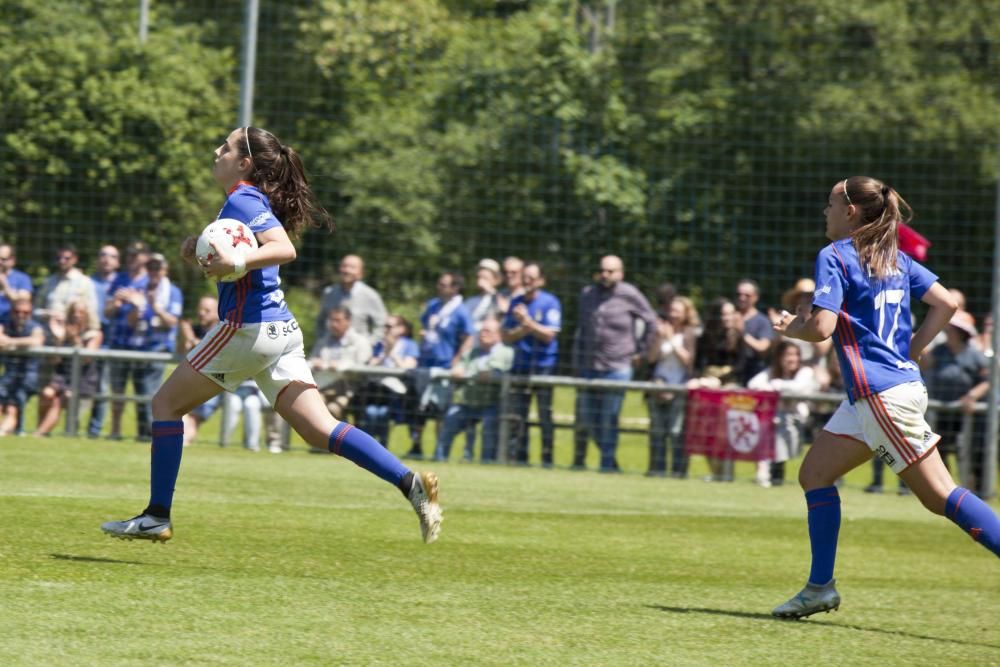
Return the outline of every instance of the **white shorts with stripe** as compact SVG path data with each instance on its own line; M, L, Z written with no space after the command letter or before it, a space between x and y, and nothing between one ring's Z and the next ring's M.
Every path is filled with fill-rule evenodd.
M315 387L315 381L304 354L302 333L296 320L247 323L237 327L223 321L215 325L187 355L188 362L197 370L229 392L234 392L239 385L249 378L253 378L270 403L274 406L280 391L294 380Z
M927 390L923 383L917 381L898 385L880 393L857 400L853 405L845 399L824 427L826 431L863 442L895 472L899 473L926 456L939 442L940 436L933 432L925 417L928 400Z

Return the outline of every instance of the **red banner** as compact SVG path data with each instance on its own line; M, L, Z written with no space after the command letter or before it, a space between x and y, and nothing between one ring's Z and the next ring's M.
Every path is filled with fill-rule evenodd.
M693 389L688 392L685 417L685 452L689 455L702 455L715 458L754 461L772 459L774 455L775 433L774 420L780 395L776 392L743 390Z

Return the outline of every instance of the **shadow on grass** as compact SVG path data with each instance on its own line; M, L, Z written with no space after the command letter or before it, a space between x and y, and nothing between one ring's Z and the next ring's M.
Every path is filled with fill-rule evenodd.
M107 558L85 556L81 556L66 554L55 554L49 554L52 559L76 562L93 563L119 564L140 565L144 565L145 563L137 561L120 560Z
M952 644L1000 649L1000 645L971 641L965 641L944 637L940 637L874 627L870 627L819 620L808 620L802 619L799 623L805 624L867 632ZM675 607L660 605L645 605L649 608L670 613L686 614L690 613L733 617L768 621L773 622L795 623L796 619L783 619L777 618L768 613L758 613L719 609L684 607Z

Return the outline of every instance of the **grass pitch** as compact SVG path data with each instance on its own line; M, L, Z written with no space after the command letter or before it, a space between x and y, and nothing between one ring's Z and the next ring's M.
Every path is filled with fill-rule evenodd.
M910 497L864 495L865 470L845 485L838 577L844 601L840 611L797 622L773 620L768 611L797 591L807 577L808 555L804 502L794 485L763 490L745 480L723 484L553 470L450 464L438 466L446 521L438 544L422 545L416 518L399 492L340 458L295 451L278 456L201 443L185 452L174 510L175 538L165 545L113 540L99 533L100 522L132 515L147 500L148 447L136 443L24 437L0 439L0 661L1 665L603 665L994 664L1000 662L1000 586L996 559L945 520L929 515Z

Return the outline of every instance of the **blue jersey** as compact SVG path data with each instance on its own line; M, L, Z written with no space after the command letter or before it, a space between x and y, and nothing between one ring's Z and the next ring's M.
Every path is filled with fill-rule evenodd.
M237 326L243 323L253 323L288 320L292 317L286 305L280 285L279 266L273 265L249 271L243 278L233 282L218 282L219 318ZM230 191L226 202L218 215L218 219L228 218L237 220L249 226L255 235L282 225L272 212L268 199L258 188L245 182L241 182Z
M162 327L160 319L155 313L151 305L147 304L139 315L139 321L129 340L129 349L145 351L170 352L175 352L177 333L177 325L167 328ZM175 318L179 318L183 309L183 296L177 285L170 284L169 297L165 305L165 310ZM130 310L132 306L128 304Z
M558 357L558 341L556 336L546 344L531 335L526 335L513 344L515 354L512 371L519 374L530 373L542 369L551 370L556 364ZM526 301L524 295L517 296L512 300L501 327L508 330L517 328L520 324L513 314L515 306L523 303L526 307L529 315L536 323L558 332L561 328L561 303L555 295L540 289L532 301Z
M466 309L460 305L461 297L454 297L458 300L445 303L438 298L430 299L420 319L424 332L420 347L419 366L423 368L437 367L450 368L454 357L464 337L475 334L475 327Z
M831 243L820 252L816 262L815 279L817 287L812 305L834 312L838 318L833 338L845 386L851 402L904 383L922 380L918 367L909 357L910 340L912 336L910 298L921 298L937 280L937 276L902 252L897 255L897 273L881 279L871 276L861 264L851 238Z
M30 277L25 273L16 269L11 269L7 274L7 280L9 287L13 290L25 290L31 293L35 291ZM6 322L12 307L10 302L5 293L0 290L0 323Z
M123 303L109 319L108 330L109 328L108 347L115 349L132 349L133 339L136 330L128 324L128 313L135 307L128 303ZM149 281L148 274L143 274L133 279L127 272L120 272L108 288L109 297L122 288L133 289L145 292Z

